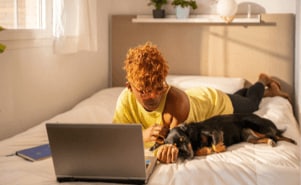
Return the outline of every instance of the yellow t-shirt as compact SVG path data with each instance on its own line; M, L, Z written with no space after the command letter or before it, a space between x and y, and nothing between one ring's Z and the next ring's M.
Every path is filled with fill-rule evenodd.
M162 96L162 98L159 107L155 110L150 112L145 110L141 104L137 101L133 93L128 89L127 88L122 91L117 101L116 107L113 119L113 123L139 123L142 125L143 129L145 129L155 124L163 124L162 113L164 109L167 94L170 88L170 86L167 91Z
M219 115L226 114L230 114L234 112L233 108L232 103L228 95L216 89L205 87L196 87L198 88L194 88L186 90L186 92L188 96L190 105L190 109L189 114L185 122L187 123L196 122L202 121L214 116Z
M189 89L185 91L189 99L190 107L189 114L185 122L188 123L193 122L202 121L216 115L225 114L229 114L233 113L233 107L230 99L228 95L218 90L212 88L204 87L200 87ZM140 103L136 99L132 92L126 88L123 90L118 99L113 119L113 123L138 123L142 124L143 130L155 124L163 124L162 115L163 110L165 105L166 99L167 94L170 88L163 94L162 99L158 108L154 111L150 112L146 111Z
M228 114L233 113L233 107L230 98L224 93L218 90L210 88L194 88L186 91L188 96L190 105L190 109L189 114L185 122L188 123L193 122L202 121L211 117L215 115L224 114ZM141 124L144 130L151 126L155 124L163 124L162 113L164 109L167 95L170 88L162 95L162 99L158 108L154 111L150 112L146 111L140 103L136 99L133 93L129 89L125 88L120 95L117 101L116 107L113 119L113 123ZM148 148L152 146L155 142L148 142L150 143L145 143L145 147Z

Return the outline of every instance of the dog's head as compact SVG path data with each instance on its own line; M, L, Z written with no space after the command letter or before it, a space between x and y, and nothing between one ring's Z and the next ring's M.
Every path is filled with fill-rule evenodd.
M180 124L180 125L171 129L168 135L165 139L165 143L167 144L171 144L176 145L176 146L179 150L179 152L178 156L181 158L185 159L189 159L193 158L194 154L190 140L186 133L186 131L187 127L183 124Z
M170 144L175 145L179 150L179 154L177 155L181 158L185 159L189 159L193 158L194 154L190 140L186 133L187 128L185 124L181 124L171 129L167 136L161 144L161 142L157 142L149 149L152 151L154 150L163 144Z

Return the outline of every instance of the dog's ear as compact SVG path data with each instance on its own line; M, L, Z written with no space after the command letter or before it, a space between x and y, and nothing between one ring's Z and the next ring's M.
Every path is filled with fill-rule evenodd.
M179 128L184 132L188 131L187 130L187 125L184 123L182 123L177 126Z

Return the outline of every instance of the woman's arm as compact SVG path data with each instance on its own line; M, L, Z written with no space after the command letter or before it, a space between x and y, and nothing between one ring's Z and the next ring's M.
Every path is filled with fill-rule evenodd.
M177 126L179 124L184 122L187 118L189 111L189 100L185 92L177 88L173 87L171 87L169 92L167 96L166 103L162 116L163 116L163 121L164 125L163 128L167 128L170 129ZM173 163L177 161L179 149L174 145L167 144L163 144L156 150L155 155L160 162L167 163ZM160 137L162 134L164 138L167 136L168 132L164 131L164 129L161 130L163 131L159 133Z

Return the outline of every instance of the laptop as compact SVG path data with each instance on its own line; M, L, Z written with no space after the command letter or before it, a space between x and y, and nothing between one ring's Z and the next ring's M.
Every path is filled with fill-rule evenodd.
M141 124L73 124L51 123L47 123L46 126L56 177L58 182L71 181L95 181L110 182L125 183L146 184L156 164L156 158L153 156L145 156L141 128Z

